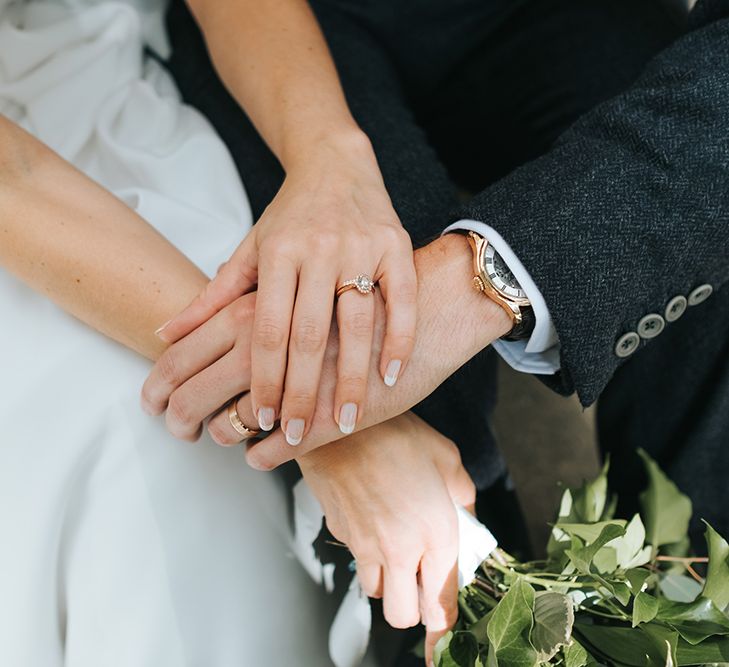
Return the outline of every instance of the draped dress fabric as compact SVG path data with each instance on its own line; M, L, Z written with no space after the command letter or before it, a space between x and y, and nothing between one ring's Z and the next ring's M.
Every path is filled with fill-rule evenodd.
M162 419L145 416L139 408L139 391L150 363L86 327L0 269L0 665L11 667L170 667L327 666L327 632L333 616L329 602L292 555L285 494L276 477L249 470L239 448L222 449L206 439L195 445L176 441L165 432ZM163 6L146 2L143 7L121 2L0 2L0 112L17 122L127 203L210 275L227 258L252 224L248 202L227 151L203 117L181 103L171 79L144 48L164 54Z

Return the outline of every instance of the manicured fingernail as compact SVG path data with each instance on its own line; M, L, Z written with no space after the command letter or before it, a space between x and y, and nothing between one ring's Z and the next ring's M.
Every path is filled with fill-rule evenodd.
M384 382L386 386L390 387L394 386L398 378L401 369L402 363L400 360L392 360L387 364L386 372L384 378Z
M166 322L155 331L155 335L159 336L163 331L169 324L172 320L169 320Z
M273 408L269 407L263 407L258 409L258 420L261 430L266 431L271 431L273 428L275 420L275 412Z
M286 428L286 439L289 445L295 446L300 444L303 437L305 423L303 419L292 419L288 421Z
M344 403L340 409L339 424L340 431L345 434L351 434L354 430L356 422L358 409L356 404L352 403Z

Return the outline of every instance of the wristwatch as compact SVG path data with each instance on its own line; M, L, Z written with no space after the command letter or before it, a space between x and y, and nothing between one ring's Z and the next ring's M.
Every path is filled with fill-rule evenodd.
M534 312L530 302L521 286L504 261L491 244L482 236L472 231L468 231L466 235L473 252L473 263L475 275L473 279L474 287L494 301L504 309L511 318L513 325L511 330L500 339L510 341L529 339L535 326Z

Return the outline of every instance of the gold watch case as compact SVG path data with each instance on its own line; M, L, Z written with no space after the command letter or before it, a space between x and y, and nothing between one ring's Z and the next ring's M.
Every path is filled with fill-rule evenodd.
M514 328L520 326L523 319L522 308L532 306L522 289L506 285L498 277L495 271L489 271L490 266L487 260L487 251L491 247L486 239L472 231L467 232L467 238L473 252L473 263L474 273L473 284L475 288L490 298L503 308L510 317Z

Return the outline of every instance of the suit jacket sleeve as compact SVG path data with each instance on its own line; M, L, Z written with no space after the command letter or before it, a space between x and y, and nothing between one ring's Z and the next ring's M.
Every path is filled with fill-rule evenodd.
M484 221L498 231L518 255L544 296L561 342L561 372L548 382L561 393L577 392L583 405L593 403L622 360L615 353L616 340L627 331L634 331L640 317L652 312L663 314L667 302L676 294L688 295L697 285L708 283L718 290L729 278L729 0L700 1L691 17L690 31L651 61L641 76L627 91L592 110L565 132L546 155L521 167L479 195L457 213L457 217Z

